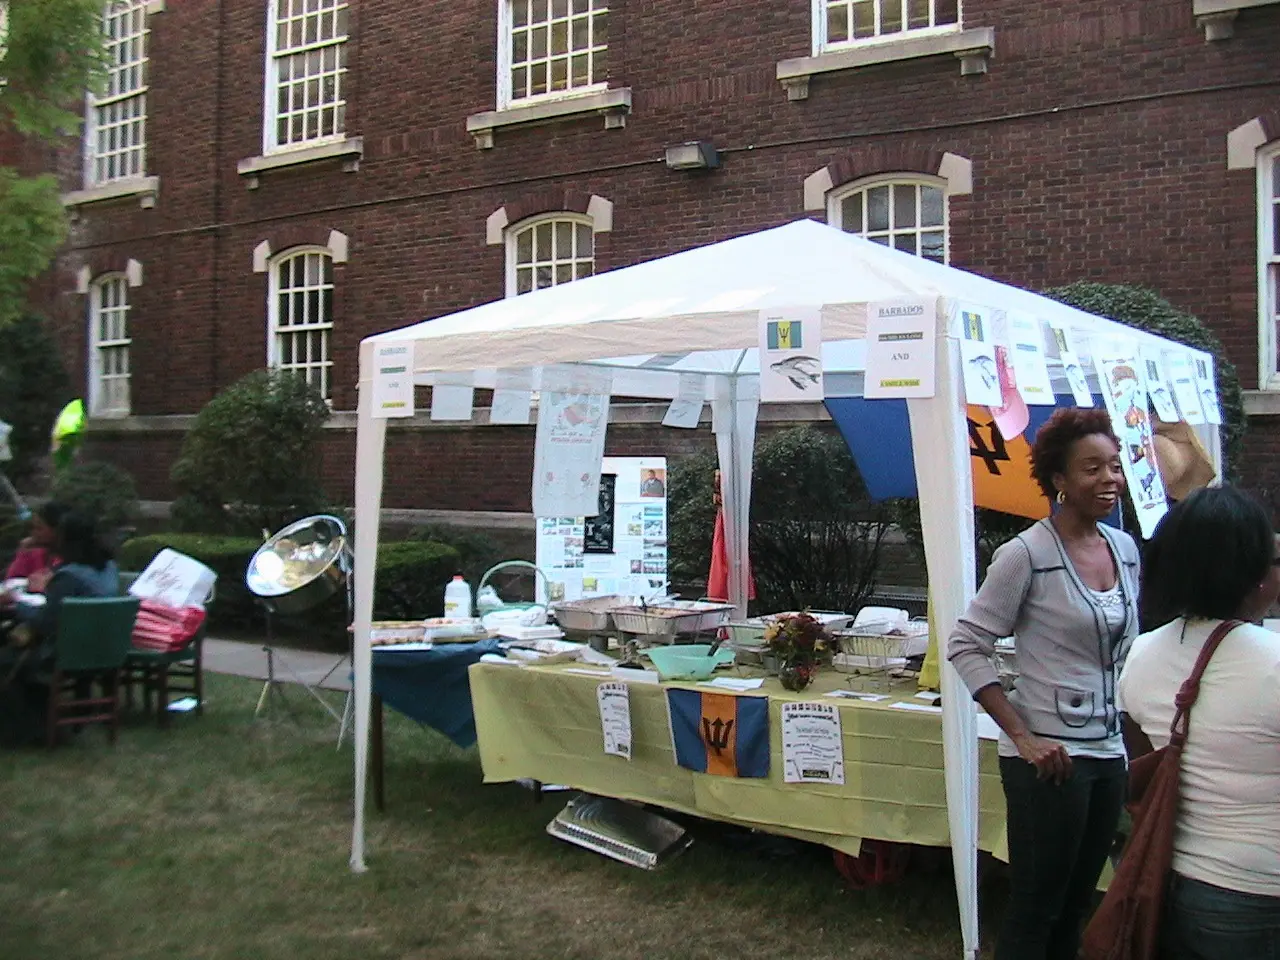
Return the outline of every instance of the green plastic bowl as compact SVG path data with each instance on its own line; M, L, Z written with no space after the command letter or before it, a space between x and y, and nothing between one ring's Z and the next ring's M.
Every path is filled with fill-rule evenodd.
M669 680L702 680L710 678L717 666L734 662L735 652L721 647L712 658L707 656L711 644L689 644L654 647L645 650L644 655L648 656L662 679Z

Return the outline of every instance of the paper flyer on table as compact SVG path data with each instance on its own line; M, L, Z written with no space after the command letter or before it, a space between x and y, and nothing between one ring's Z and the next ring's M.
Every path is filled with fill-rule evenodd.
M375 418L405 418L414 416L414 379L413 368L414 346L411 341L378 342L374 349L374 375L372 387L372 407L371 416Z
M1001 407L1002 401L991 324L990 311L974 306L962 306L957 315L966 399L968 404L990 407Z
M1191 358L1186 350L1173 349L1164 352L1164 359L1167 376L1172 382L1175 397L1183 420L1192 425L1204 424L1206 420L1202 405L1199 387L1196 380Z
M1208 424L1221 425L1222 419L1216 383L1215 361L1212 355L1207 353L1191 353L1192 366L1200 395L1202 411Z
M662 421L662 425L675 428L692 429L697 427L701 417L705 398L703 380L703 376L696 374L679 374L677 395L671 402Z
M607 755L620 756L629 761L632 757L632 733L629 708L629 688L625 682L606 682L597 685L597 695L604 745L604 751Z
M1040 320L1032 315L1018 312L1009 312L1007 317L1008 339L1011 349L1018 388L1026 404L1054 406L1056 402L1045 357L1043 332Z
M1167 374L1162 354L1157 350L1147 348L1142 350L1140 358L1146 387L1150 401L1153 405L1160 420L1167 423L1177 423L1180 419L1174 397L1173 388Z
M591 516L597 512L600 477L609 412L611 375L608 371L556 366L546 368L543 373L535 443L532 494L533 511L536 517Z
M1153 425L1148 414L1148 398L1141 373L1136 345L1131 340L1110 345L1097 364L1105 404L1111 418L1114 431L1121 441L1121 464L1143 538L1151 538L1157 524L1167 511L1166 494L1157 464Z
M815 702L786 702L781 705L781 719L784 783L814 782L844 784L844 757L840 710L834 705Z
M764 403L821 402L824 398L821 320L820 309L815 307L793 307L761 311L759 315L760 396Z
M1083 364L1075 348L1073 334L1066 326L1051 324L1050 327L1064 373L1078 407L1089 408L1094 406L1094 400L1088 384Z
M936 387L936 309L933 301L926 298L903 298L894 300L870 302L867 307L866 366L864 396L869 399L934 397Z
M527 425L530 421L532 401L532 370L499 370L495 378L495 388L492 396L489 420L491 424Z

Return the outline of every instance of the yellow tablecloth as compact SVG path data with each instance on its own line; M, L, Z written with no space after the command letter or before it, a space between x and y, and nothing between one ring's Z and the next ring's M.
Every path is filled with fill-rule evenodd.
M633 760L605 755L595 689L608 678L566 672L575 665L518 667L481 663L471 666L469 676L485 782L500 782L528 778L622 799L656 804L674 810L815 842L856 855L863 837L931 846L949 846L940 713L908 711L890 706L892 702L913 702L914 684L880 703L823 697L824 692L848 686L844 676L827 671L800 695L787 692L771 677L758 692L770 697L771 770L768 779L730 779L692 772L676 765L663 686L635 683L630 685ZM788 700L814 700L839 704L845 755L845 785L783 783L779 704ZM1004 809L995 742L980 742L980 847L1005 859ZM711 690L690 684L675 684L692 689Z

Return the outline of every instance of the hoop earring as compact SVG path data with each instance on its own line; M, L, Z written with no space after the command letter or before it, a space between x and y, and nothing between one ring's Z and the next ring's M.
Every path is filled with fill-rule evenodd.
M1056 495L1056 503L1060 506L1064 504L1066 499L1063 491L1059 490Z

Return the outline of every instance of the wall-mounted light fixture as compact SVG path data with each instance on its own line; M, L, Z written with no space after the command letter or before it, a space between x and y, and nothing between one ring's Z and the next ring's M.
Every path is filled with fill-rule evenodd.
M693 141L666 147L665 160L667 167L674 170L712 169L719 166L719 155L714 145L705 141Z

